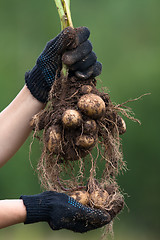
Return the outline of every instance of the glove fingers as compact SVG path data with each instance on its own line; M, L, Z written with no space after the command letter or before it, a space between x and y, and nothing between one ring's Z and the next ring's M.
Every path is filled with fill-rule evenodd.
M77 77L77 78L84 79L84 80L90 78L93 72L93 66L90 67L90 68L85 71L81 72L80 71L76 71L75 74Z
M85 71L81 72L82 71L76 71L75 74L78 78L84 79L84 80L89 78L91 77L95 77L99 75L100 75L100 74L102 70L102 65L101 63L97 61L97 62Z
M88 40L86 41L78 46L78 47L72 50L68 51L67 51L63 54L62 59L63 63L69 66L70 66L76 63L77 62L78 62L87 56L92 50L92 45L90 41Z
M93 68L92 78L93 77L95 77L101 74L102 70L102 64L101 63L97 61Z
M93 226L99 227L104 225L110 222L111 221L111 217L109 213L108 212L104 212L100 210L96 209L90 209L89 207L89 212L88 210L85 216L85 217L89 224L91 224Z
M90 208L83 205L71 197L70 197L63 193L57 193L57 195L54 191L53 194L54 198L52 200L54 199L54 208L56 205L56 210L55 207L52 215L51 215L49 220L48 222L51 228L54 230L63 229L61 228L69 229L75 232L81 232L81 233L101 227L107 224L111 221L111 217L109 213L101 211L102 210L94 209ZM49 193L49 199L50 197L50 191Z
M75 31L72 27L68 27L64 29L61 33L56 36L58 37L56 37L47 43L45 50L45 52L52 53L60 54L64 52L67 48L68 47L75 41Z
M82 212L81 215L79 214L78 213L76 218L75 216L74 228L73 225L73 221L71 225L72 226L68 226L69 228L71 227L73 231L73 228L75 232L81 232L81 233L101 227L107 224L112 220L110 214L106 212L105 213L99 210L94 210L86 207L82 209L86 212Z
M79 45L84 42L89 38L90 34L90 32L88 28L86 27L81 27L73 29L75 30L75 36L76 34L75 40L68 49L72 49L77 47Z
M89 207L87 207L78 202L72 198L69 198L69 199L68 203L72 205L73 207L77 209L76 216L75 214L74 228L73 225L73 220L71 224L74 230L75 232L77 227L77 231L81 232L85 232L89 230L104 226L105 225L109 223L112 220L110 214L107 212L102 211L97 209L93 209Z
M88 54L85 58L78 62L72 65L70 68L72 71L76 71L78 69L79 71L83 71L87 69L95 63L97 59L96 54L93 52L92 52Z

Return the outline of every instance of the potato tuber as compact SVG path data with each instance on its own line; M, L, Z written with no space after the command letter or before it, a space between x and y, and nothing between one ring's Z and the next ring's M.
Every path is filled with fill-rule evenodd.
M88 205L89 203L89 193L85 191L76 191L70 194L72 195L69 195L77 201L84 205Z
M83 94L87 94L91 92L93 88L92 87L91 85L84 85L81 87L81 91Z
M83 129L84 133L89 133L87 134L91 133L95 133L97 128L97 124L96 124L95 120L89 120L85 122L84 125L84 131Z
M94 119L98 119L99 118L104 114L105 110L105 103L101 97L95 94L89 93L91 94L86 94L82 96L78 102L78 106L81 111L86 115Z
M65 127L69 127L72 128L80 126L81 122L82 122L82 118L81 115L78 111L71 109L69 109L65 111L62 117L62 121Z
M76 145L82 148L88 149L94 145L95 141L94 137L87 135L79 135L81 136L77 137L76 141Z
M89 199L90 199L92 205L97 208L103 208L106 204L107 200L109 196L108 192L105 190L94 190L94 191L90 193Z
M61 135L58 128L55 126L51 126L51 128L50 126L45 134L47 145L47 147L50 152L57 153L59 148L61 139Z
M124 120L124 119L119 116L118 115L117 124L119 132L120 135L124 134L126 131L126 124Z

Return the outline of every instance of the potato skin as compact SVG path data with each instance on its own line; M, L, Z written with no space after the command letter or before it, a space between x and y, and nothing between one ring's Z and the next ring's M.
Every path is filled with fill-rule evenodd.
M97 119L101 117L104 114L105 110L105 103L102 98L95 94L90 93L82 96L78 102L78 108L86 115L92 118L93 119Z
M80 126L81 122L82 122L82 118L80 113L78 111L71 109L66 110L63 114L62 119L62 121L64 126L68 128L72 128Z
M86 135L79 135L81 136L77 137L76 141L76 145L82 148L88 149L92 147L94 145L95 141L95 140L92 136Z
M97 125L95 121L96 120L87 120L84 124L84 133L89 133L87 134L91 133L95 133L97 129Z
M118 115L117 124L119 132L120 135L124 134L126 131L126 124L123 118L119 116Z
M69 195L77 201L84 205L88 205L89 203L89 193L83 190L81 191L76 191L70 194L72 195Z
M84 205L93 206L95 208L100 208L100 209L104 207L105 206L109 195L107 191L103 190L103 191L94 190L92 193L88 193L88 192L83 190L81 191L76 191L71 193L70 196L76 200L77 201Z
M84 85L81 87L81 91L83 94L87 94L91 92L93 88L91 85Z
M95 190L91 193L90 192L89 200L90 200L92 205L97 208L103 208L105 205L107 201L109 195L107 191L105 190L101 191Z
M48 134L50 135L46 137L48 138L47 144L47 147L50 152L57 153L59 148L61 139L61 135L58 128L54 127L56 126L51 126L48 130L46 134L47 136Z

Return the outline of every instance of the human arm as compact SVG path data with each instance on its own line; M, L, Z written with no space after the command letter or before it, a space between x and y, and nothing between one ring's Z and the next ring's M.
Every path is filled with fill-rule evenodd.
M85 206L76 201L72 198L65 194L51 191L47 191L40 194L28 196L21 196L21 199L9 200L0 200L0 229L13 225L21 223L29 224L33 223L42 222L47 222L52 230L66 229L81 233L101 227L107 224L112 220L110 214L106 212L105 213L99 210L95 210Z
M8 107L3 110L0 114L0 167L2 167L17 151L25 141L29 135L31 131L30 122L33 116L41 110L45 105L32 96L26 85L25 85L18 95L16 97L9 105Z
M25 222L27 214L25 205L23 204L23 200L21 199L18 199L14 200L0 200L0 229L16 224Z

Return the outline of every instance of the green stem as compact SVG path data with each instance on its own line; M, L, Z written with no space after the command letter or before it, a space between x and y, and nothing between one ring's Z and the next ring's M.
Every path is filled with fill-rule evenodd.
M72 18L71 20L70 4L70 0L55 0L55 3L57 7L60 19L61 25L61 30L62 30L69 26L73 27ZM62 67L62 72L64 77L66 77L68 75L68 71L67 66L63 64Z

